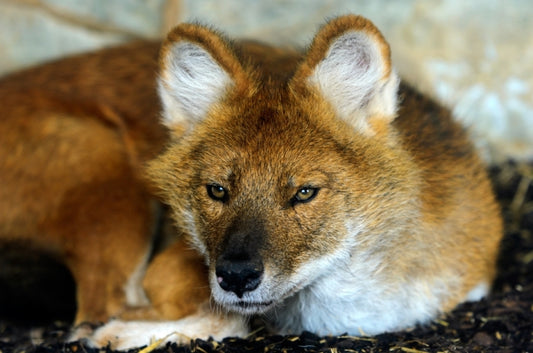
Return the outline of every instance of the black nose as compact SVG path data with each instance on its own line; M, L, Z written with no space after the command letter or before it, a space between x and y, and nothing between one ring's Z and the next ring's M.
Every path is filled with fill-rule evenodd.
M253 291L255 289L259 286L263 272L263 266L261 262L254 261L232 260L227 260L223 259L217 262L216 271L217 280L221 288L227 291L234 292L240 299L245 292Z

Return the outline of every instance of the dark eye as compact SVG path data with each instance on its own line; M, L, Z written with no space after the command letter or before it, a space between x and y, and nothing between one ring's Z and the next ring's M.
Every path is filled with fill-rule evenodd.
M210 198L217 201L225 202L228 198L228 194L225 188L217 184L209 184L205 187L207 187L207 192Z
M305 203L310 201L315 198L318 193L319 189L318 188L308 187L301 187L297 192L293 198L293 204L300 203Z

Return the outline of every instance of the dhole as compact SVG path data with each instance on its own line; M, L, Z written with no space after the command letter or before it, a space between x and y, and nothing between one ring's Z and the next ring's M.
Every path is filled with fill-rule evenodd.
M65 257L79 283L93 289L87 293L79 289L78 300L98 302L98 316L83 304L77 321L123 313L122 317L157 321L111 321L90 336L92 344L123 348L141 345L176 332L191 336L245 335L247 315L259 315L273 332L284 334L307 330L320 334L377 334L426 322L462 302L482 298L490 288L502 228L500 216L484 168L462 128L453 122L449 112L400 82L391 64L389 45L371 22L359 16L342 16L322 26L306 52L283 50L252 42L234 42L206 27L184 23L170 32L160 51L158 87L162 109L162 121L171 134L165 150L146 169L158 195L170 206L177 228L201 258L180 240L156 257L148 269L143 283L151 305L128 311L122 288L142 272L153 216L149 209L151 185L142 177L142 165L158 151L166 133L155 120L158 105L151 82L153 67L145 62L154 52L153 47L133 46L101 52L13 77L3 83L2 95L10 94L1 133L16 131L2 146L2 175L7 175L9 189L2 187L2 233L36 240L54 239L45 243ZM51 97L44 93L44 84L53 86ZM84 264L98 262L96 270ZM99 301L92 293L104 295Z

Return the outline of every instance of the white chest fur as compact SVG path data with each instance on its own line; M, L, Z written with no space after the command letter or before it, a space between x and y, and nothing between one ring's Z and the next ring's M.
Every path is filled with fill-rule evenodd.
M285 301L282 305L265 314L265 320L277 331L284 334L298 334L305 330L322 335L347 333L351 335L371 335L395 330L427 321L435 317L439 310L444 292L451 283L440 281L431 283L426 280L414 278L398 285L383 280L379 261L356 259L346 268L337 268L334 272L326 274L313 283Z

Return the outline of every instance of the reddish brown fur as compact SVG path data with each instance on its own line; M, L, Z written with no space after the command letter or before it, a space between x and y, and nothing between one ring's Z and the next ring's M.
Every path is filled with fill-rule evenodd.
M2 182L0 189L0 237L4 240L32 241L64 260L73 274L78 286L78 310L76 321L103 321L122 310L125 303L123 287L150 247L152 224L155 215L149 191L143 178L142 164L159 151L165 140L166 130L157 123L159 115L155 86L156 61L158 45L142 43L67 59L7 76L0 81L0 93L3 103L0 124L0 175Z
M148 269L143 284L148 290L148 295L151 305L146 307L132 308L122 313L121 318L128 320L178 319L195 313L201 305L207 301L210 296L210 291L207 281L207 271L202 257L181 239L153 259Z

